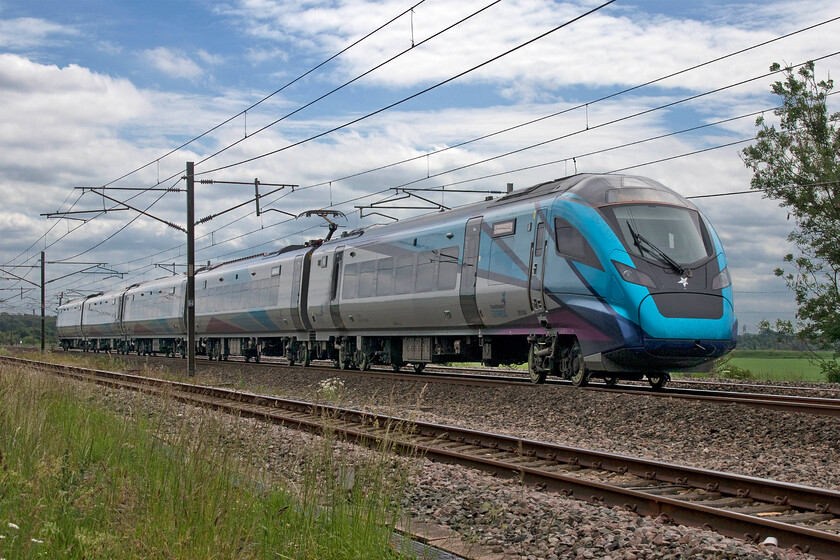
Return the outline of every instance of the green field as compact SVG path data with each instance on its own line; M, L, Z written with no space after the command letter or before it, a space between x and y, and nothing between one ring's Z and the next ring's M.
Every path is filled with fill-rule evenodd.
M825 382L826 380L820 369L818 364L809 362L807 355L802 352L783 350L735 350L729 363L734 366L748 370L752 373L754 379L773 381L792 381ZM831 358L831 351L818 353L826 358Z

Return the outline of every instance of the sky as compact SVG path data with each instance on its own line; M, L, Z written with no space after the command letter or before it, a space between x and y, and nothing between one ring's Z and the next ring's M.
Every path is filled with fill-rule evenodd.
M625 172L654 178L692 199L714 225L727 251L742 332L755 332L759 320L796 319L794 297L773 271L794 248L786 239L794 225L785 209L755 193L706 196L749 191L751 175L740 155L755 133L758 113L774 123L771 64L795 65L815 59L818 78L834 76L839 66L840 9L822 0L707 1L619 0L603 7L600 1L501 0L143 0L0 1L0 279L0 311L31 313L39 309L40 253L45 251L48 313L54 313L60 300L185 271L186 235L164 222L185 227L185 162L195 162L196 179L218 181L196 187L196 262L219 263L327 235L324 219L288 216L326 207L345 214L336 221L347 230L483 200L513 183L515 189L580 172ZM400 201L395 188L445 188L451 192L412 192ZM277 210L255 214L254 180L260 180L261 208Z

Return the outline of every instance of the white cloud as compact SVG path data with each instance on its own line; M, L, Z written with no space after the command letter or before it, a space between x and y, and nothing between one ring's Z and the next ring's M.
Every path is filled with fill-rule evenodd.
M254 65L259 65L267 62L278 61L284 61L288 60L288 53L282 49L276 48L249 48L246 54L246 58Z
M224 63L224 57L210 53L200 48L197 52L198 58L203 62L208 65L215 66L220 65Z
M71 27L51 22L43 19L25 17L6 20L0 20L0 48L13 50L30 48L59 40L63 37L70 37L79 35L77 30Z
M153 49L144 50L142 54L145 60L159 71L174 78L178 78L193 79L201 76L204 72L200 66L190 58L184 54L178 51L164 47L158 47Z
M502 88L509 94L522 93L526 99L538 98L540 90L570 86L634 85L740 49L834 16L826 2L768 2L761 6L738 7L742 11L749 10L750 17L721 19L711 12L706 20L680 18L646 13L632 5L616 4L593 14L461 79L459 83L486 83L492 88ZM550 2L542 0L519 0L498 4L365 78L367 84L390 87L409 87L446 79L526 41L591 9L592 2ZM268 44L290 44L317 60L335 53L373 29L375 23L386 21L407 7L400 1L347 0L340 2L299 2L295 0L239 0L222 13L238 18L252 36ZM338 72L343 79L354 76L397 53L420 42L487 4L481 0L456 2L442 1L425 3L387 27L340 57ZM741 57L672 80L663 87L702 90L719 83L723 75L757 75L778 59L800 62L826 53L814 49L831 43L838 30L836 25L816 30L802 39L793 38L758 50L759 58Z

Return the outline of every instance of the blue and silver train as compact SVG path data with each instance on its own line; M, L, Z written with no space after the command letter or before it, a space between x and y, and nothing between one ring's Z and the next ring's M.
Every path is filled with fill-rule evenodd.
M592 375L614 385L619 379L648 379L654 387L662 387L672 371L699 369L734 348L737 330L732 289L723 245L709 222L692 203L664 185L645 177L610 174L581 174L532 186L497 198L414 219L347 232L334 239L321 240L202 269L196 273L196 351L218 360L236 354L259 362L260 356L281 356L305 366L315 359L332 360L337 367L367 369L372 364L387 364L397 370L409 364L419 373L429 362L480 361L488 365L527 363L532 381L540 384L551 374L584 386ZM59 308L58 331L62 347L99 351L184 354L186 347L186 277L174 276L68 302Z

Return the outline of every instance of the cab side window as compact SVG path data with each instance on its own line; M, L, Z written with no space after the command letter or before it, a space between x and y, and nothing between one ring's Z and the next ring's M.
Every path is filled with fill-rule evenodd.
M600 270L604 270L600 262L591 246L580 231L563 218L555 217L555 237L557 253L562 256Z

